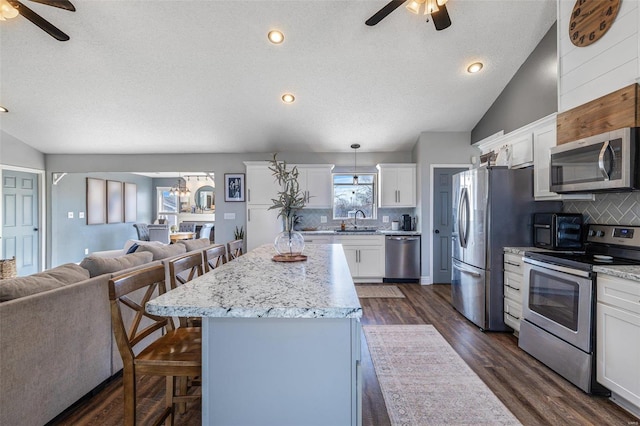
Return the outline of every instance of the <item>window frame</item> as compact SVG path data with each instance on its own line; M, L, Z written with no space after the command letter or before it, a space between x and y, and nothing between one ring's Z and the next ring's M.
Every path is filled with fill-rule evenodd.
M156 193L157 203L156 207L157 211L157 218L162 216L167 218L167 221L170 226L175 225L177 226L180 200L178 195L175 194L171 196L175 199L176 203L176 211L168 211L163 209L164 204L163 201L165 198L163 194L164 191L170 191L171 187L162 186L158 186L156 189Z
M363 219L366 220L377 220L377 213L378 207L377 205L378 177L377 173L371 172L367 173L358 173L361 182L363 176L372 176L372 183L359 183L359 186L372 186L371 215ZM336 186L351 186L354 184L335 184L335 176L348 176L352 177L354 173L340 172L331 173L332 197L331 203L332 209L332 220L353 220L355 216L339 217L336 216ZM362 209L360 208L356 208L355 210Z

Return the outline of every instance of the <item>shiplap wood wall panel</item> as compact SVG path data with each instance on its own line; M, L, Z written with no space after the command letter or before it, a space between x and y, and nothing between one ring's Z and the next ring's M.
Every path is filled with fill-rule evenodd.
M636 82L640 81L640 0L622 0L618 15L612 27L601 39L589 46L578 48L571 43L568 30L568 24L575 2L574 0L559 0L558 5L558 51L559 61L558 104L559 112L563 112L605 95Z

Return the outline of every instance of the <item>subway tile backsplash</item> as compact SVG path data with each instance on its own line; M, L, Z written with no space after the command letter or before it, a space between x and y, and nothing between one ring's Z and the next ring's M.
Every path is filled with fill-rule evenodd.
M595 195L595 201L565 201L563 204L563 211L570 213L583 213L586 223L613 225L621 225L640 226L640 192L627 192L625 193L604 193Z
M310 228L316 228L319 230L332 230L340 227L342 220L332 220L332 209L304 209L297 214L302 218L295 229ZM415 217L415 209L411 208L379 208L377 211L377 219L372 219L368 218L364 219L358 218L359 225L370 227L375 227L379 229L391 229L391 221L400 219L403 214L408 214ZM321 216L327 216L327 223L321 223ZM383 223L383 216L389 216L389 223ZM345 220L346 226L351 226L353 221L351 220ZM418 229L421 224L417 224Z

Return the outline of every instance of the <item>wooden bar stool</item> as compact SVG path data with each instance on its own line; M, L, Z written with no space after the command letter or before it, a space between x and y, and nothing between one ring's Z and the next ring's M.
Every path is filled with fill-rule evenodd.
M177 287L190 281L194 278L203 275L203 259L202 254L198 251L186 254L179 257L168 260L167 263L171 290L177 288ZM201 318L197 317L179 317L180 327L201 327Z
M239 239L241 240L235 240L227 243L228 258L228 262L235 259L243 254L243 240Z
M113 328L119 351L123 360L124 412L124 426L136 426L136 383L137 375L153 375L166 376L166 407L154 424L173 424L175 410L174 404L200 399L200 395L187 395L176 389L175 377L184 378L201 376L201 333L199 328L175 328L171 317L161 317L149 314L145 311L144 307L158 289L161 294L165 292L165 269L161 264L129 273L109 280L109 295ZM165 333L136 354L136 346L153 333L159 330ZM133 302L130 294L142 289L144 295L140 303ZM131 310L134 316L128 331L122 316L129 316Z
M203 251L204 267L205 273L218 267L223 264L227 262L226 257L226 249L224 245L220 244L216 244Z

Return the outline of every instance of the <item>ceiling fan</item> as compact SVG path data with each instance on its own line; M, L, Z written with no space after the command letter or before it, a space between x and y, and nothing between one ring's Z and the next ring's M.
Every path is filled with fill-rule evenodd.
M69 40L69 36L56 27L19 1L17 0L0 0L2 12L0 19L15 17L18 13L59 41L65 41ZM76 10L73 4L67 0L30 0L35 2L73 12ZM7 9L11 7L14 11Z
M421 10L426 15L430 15L434 23L436 30L440 31L446 29L452 24L445 4L448 0L410 0L410 4L406 6L408 10L415 14L420 14ZM365 24L369 26L373 26L377 24L388 15L408 0L392 0L386 5L367 20Z

